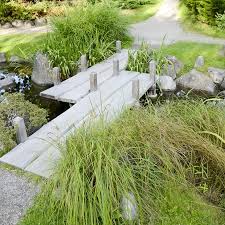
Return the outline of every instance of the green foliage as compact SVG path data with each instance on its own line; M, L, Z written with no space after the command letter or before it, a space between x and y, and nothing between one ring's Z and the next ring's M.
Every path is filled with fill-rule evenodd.
M47 122L47 111L38 107L39 106L35 105L24 99L24 96L21 94L6 94L4 95L5 99L0 104L0 143L4 145L4 150L7 151L11 149L15 144L15 131L13 127L12 120L17 116L24 118L28 134L32 133L38 128Z
M223 142L215 136L209 135L202 131L214 132L221 137L225 137L225 116L224 109L215 107L202 101L179 100L163 104L159 103L155 106L150 105L144 109L128 110L116 121L110 125L101 122L93 126L85 127L68 139L66 149L62 149L62 159L52 179L48 181L33 207L21 223L25 225L36 224L47 225L51 224L58 225L64 224L71 225L124 225L130 224L135 225L139 224L172 225L177 224L188 225L192 224L201 225L217 225L224 224L224 215L216 205L212 205L204 199L213 200L214 204L219 204L223 198L221 194L224 193L225 155ZM121 214L120 201L123 195L130 192L134 193L138 204L138 221L124 221ZM199 188L201 184L207 186L204 192Z
M115 50L115 41L118 40L125 42L129 39L127 33L127 21L120 13L118 9L114 8L108 4L103 3L99 3L94 5L89 5L86 7L78 6L73 10L68 12L67 16L64 18L55 18L52 23L54 32L47 37L44 50L48 55L54 67L55 66L60 66L65 79L77 71L79 60L82 54L86 54L87 55L90 66L99 62L110 56Z
M129 52L129 56L127 69L131 71L136 71L142 73L149 73L149 62L153 60L157 63L157 72L158 76L163 70L164 65L166 65L169 63L163 50L163 44L159 50L155 50L150 47L147 43L142 43L141 48L134 52L132 51Z
M135 9L139 8L144 5L151 4L153 4L157 2L157 0L108 0L108 2L114 3L117 7L119 7L123 9ZM88 0L86 1L92 4L96 4L95 3L107 1L107 0Z
M196 58L200 55L204 56L205 60L205 64L203 68L201 68L201 72L207 73L208 69L208 67L215 67L223 69L225 68L225 62L224 57L223 57L218 54L221 48L221 46L220 45L208 44L199 43L185 42L179 42L177 43L172 45L166 46L164 46L163 51L165 55L173 55L177 57L184 65L184 66L180 74L183 74L188 72L192 69L193 69Z
M217 26L220 30L225 32L225 12L222 14L217 13L216 18L216 24Z
M192 15L198 20L202 22L214 25L215 24L215 20L217 13L222 14L224 13L225 9L225 1L223 0L198 0L200 1L192 0L182 0L183 3L187 6L190 11L191 16Z
M135 9L141 7L143 5L151 4L154 0L116 0L117 5L123 9Z
M38 17L45 16L46 14L46 12L44 8L32 8L32 7L28 5L20 4L12 2L7 2L9 3L1 4L0 5L0 19L1 23L10 22L11 22L17 19L20 20L33 20L37 18Z

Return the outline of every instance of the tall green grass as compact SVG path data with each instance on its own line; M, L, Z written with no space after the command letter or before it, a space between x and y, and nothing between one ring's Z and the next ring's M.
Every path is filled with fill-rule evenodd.
M132 51L129 52L128 57L128 61L127 70L132 71L137 71L141 73L149 73L149 62L153 60L155 61L157 65L156 68L156 72L159 76L163 71L164 67L165 66L169 64L169 60L166 57L166 55L164 51L164 45L162 44L160 48L156 50L151 48L148 43L143 42L140 47L135 53Z
M89 62L89 66L101 61L113 54L115 51L115 41L118 40L125 42L129 40L127 29L127 20L120 13L119 9L117 9L104 2L105 3L97 3L93 5L89 4L85 7L82 5L78 6L72 10L68 11L66 17L62 17L56 18L52 21L53 33L49 35L46 41L44 50L48 55L54 67L55 66L60 66L63 74L65 78L73 74L77 70L80 58L82 54L86 54Z
M22 221L24 225L36 224L45 225L94 225L139 224L172 225L177 224L188 225L192 224L203 225L219 225L225 223L224 214L222 209L224 200L223 193L224 189L225 155L223 142L215 136L210 135L209 132L215 133L223 139L225 134L225 114L223 109L214 107L200 100L194 101L182 100L154 106L150 105L143 109L128 110L116 121L109 126L102 121L92 126L85 127L69 138L64 150L62 151L63 157L57 168L55 175L44 185L43 190L34 205ZM133 193L136 199L138 208L138 217L133 221L127 221L122 217L121 198L129 193Z

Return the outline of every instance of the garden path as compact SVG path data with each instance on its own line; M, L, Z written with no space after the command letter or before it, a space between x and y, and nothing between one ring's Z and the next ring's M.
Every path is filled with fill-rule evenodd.
M195 33L189 32L184 31L180 23L179 18L179 12L178 8L179 0L164 0L158 12L154 16L143 22L138 23L133 25L130 30L131 34L134 36L135 40L134 46L138 46L143 41L144 41L157 47L161 44L164 38L164 44L170 44L174 43L178 41L189 41L206 43L217 44L225 44L225 39L214 38L199 34Z
M40 188L36 187L33 183L28 182L26 178L15 174L6 170L0 169L0 224L3 225L15 225L17 224L19 219L22 217L26 210L31 204L33 198L36 194Z

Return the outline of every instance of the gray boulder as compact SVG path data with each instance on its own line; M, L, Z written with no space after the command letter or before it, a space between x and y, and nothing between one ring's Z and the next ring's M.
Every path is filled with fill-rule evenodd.
M3 29L8 29L13 27L11 23L8 22L3 25L2 26Z
M47 22L46 18L36 18L34 22L35 24L35 26L43 26L47 24Z
M0 52L0 63L6 63L7 62L6 58L6 54L4 52Z
M216 85L211 78L207 76L202 73L197 71L198 70L193 69L193 70L176 80L178 88L184 90L192 90L194 93L207 95L212 96L217 94L217 87Z
M158 80L158 84L160 88L162 91L163 92L170 92L170 93L175 91L176 89L176 83L173 79L172 77L168 76L160 76Z
M34 26L34 22L30 21L25 21L24 24L25 29L26 28L30 28Z
M33 70L31 80L38 85L45 86L52 85L53 83L52 73L52 69L50 64L46 55L39 53L37 53L34 60Z
M212 67L209 67L208 70L209 75L216 84L221 84L225 76L225 70Z
M167 64L169 65L164 65L162 74L160 75L163 76L168 76L173 77L171 78L175 80L177 75L176 72L175 68L173 64Z
M172 65L174 65L174 69L177 75L179 72L180 72L184 65L183 64L183 63L174 56L167 56L167 58Z
M14 63L20 63L24 62L24 60L17 56L11 56L9 60L9 62Z
M205 63L204 57L202 56L198 56L195 63L194 67L197 68L203 67Z
M4 89L5 90L6 90L13 87L14 85L14 81L13 76L9 76L5 77L5 78L0 80L0 90Z
M133 193L128 193L128 194L123 196L121 200L120 206L121 208L123 219L130 221L131 221L137 218L138 214L137 216L137 203L135 197Z
M18 28L23 27L24 26L24 22L21 20L16 20L12 22L12 26Z

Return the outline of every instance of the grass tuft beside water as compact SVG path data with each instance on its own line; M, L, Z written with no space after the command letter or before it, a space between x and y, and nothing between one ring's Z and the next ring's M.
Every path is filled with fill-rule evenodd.
M41 193L37 198L34 205L20 224L27 225L33 224L48 225L94 225L139 224L172 225L177 224L188 225L192 224L203 225L220 225L225 223L223 208L225 200L223 194L224 190L225 158L224 146L225 126L225 115L223 109L206 104L203 100L181 100L162 104L157 102L156 106L150 105L145 108L128 110L116 121L109 125L101 121L95 125L82 128L69 138L65 147L62 151L63 156L52 178L44 185ZM131 192L136 198L138 217L133 221L125 221L122 215L121 202L122 197L127 195Z

